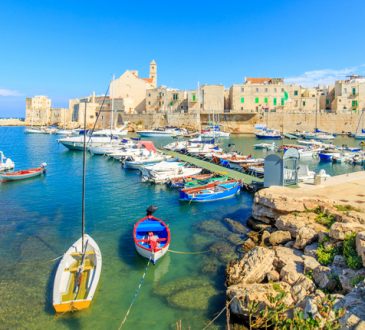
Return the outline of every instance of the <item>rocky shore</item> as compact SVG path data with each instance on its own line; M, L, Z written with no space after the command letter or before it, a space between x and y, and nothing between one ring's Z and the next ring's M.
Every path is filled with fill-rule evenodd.
M339 200L328 194L327 198L314 194L299 193L294 189L273 187L255 193L252 215L247 224L252 229L247 234L247 238L242 246L244 253L242 257L230 262L226 269L226 294L230 307L231 316L241 324L254 328L266 327L267 325L292 326L299 328L328 329L365 329L365 209L365 196L353 190L354 201L347 205L348 199Z

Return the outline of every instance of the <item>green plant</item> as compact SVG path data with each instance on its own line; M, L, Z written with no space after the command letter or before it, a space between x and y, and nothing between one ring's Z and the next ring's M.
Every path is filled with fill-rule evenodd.
M309 279L313 280L313 270L307 270L305 273L305 277L306 275Z
M345 258L347 266L352 269L359 269L363 266L361 257L357 254L356 247L356 236L355 232L350 234L346 235L343 245L343 254Z
M335 205L335 208L339 211L344 212L353 211L360 212L360 209L357 208L347 204L348 205Z
M354 278L352 278L350 282L351 286L353 286L353 287L357 285L359 283L365 279L365 276L363 275L359 275L355 276Z
M335 247L331 245L328 245L326 246L322 244L319 244L317 251L318 262L321 264L326 266L332 263L334 258L337 253L338 255L338 248Z
M336 220L334 215L330 214L326 212L318 211L320 212L316 212L317 214L316 218L315 219L316 222L323 225L329 229Z

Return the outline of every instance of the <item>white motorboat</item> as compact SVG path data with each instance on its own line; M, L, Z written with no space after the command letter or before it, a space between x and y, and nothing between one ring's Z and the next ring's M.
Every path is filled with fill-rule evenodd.
M138 131L136 132L139 136L144 137L167 137L180 136L188 133L186 129L174 128L165 128L163 129L143 130Z
M44 128L40 127L39 128L33 127L29 127L24 130L24 133L29 134L48 134L46 130Z
M277 147L276 143L274 141L273 143L269 144L271 143L263 143L255 144L254 147L256 149L266 150L269 151L269 150L272 151L276 149Z
M141 155L143 156L136 155L130 156L126 158L125 159L123 163L124 167L124 168L131 169L138 169L142 166L155 164L163 161L167 159L165 158L170 156L165 156L161 154L157 153L151 153L148 155Z
M96 147L104 145L108 143L113 144L118 144L121 142L117 138L102 134L95 133L91 136L87 136L86 141L86 143L88 147L93 146L91 147ZM83 150L84 139L82 134L78 136L74 136L58 139L58 142L62 144L67 148L71 150Z
M208 130L206 131L202 131L201 136L201 137L206 138L215 138L226 137L230 137L230 133L228 132L218 131L212 130Z
M0 152L0 172L6 171L14 169L15 165L15 163L9 158L5 157L4 153L1 150Z

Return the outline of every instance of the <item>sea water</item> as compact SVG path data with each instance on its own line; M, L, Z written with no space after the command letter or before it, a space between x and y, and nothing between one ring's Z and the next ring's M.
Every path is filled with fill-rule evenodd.
M85 311L55 316L52 306L52 296L53 280L58 262L54 259L62 255L81 235L81 202L82 152L69 151L57 142L57 135L24 134L24 128L0 127L0 149L14 161L18 170L37 167L44 161L48 164L46 175L25 181L0 184L0 328L49 329L118 329L133 300L133 304L123 329L176 329L176 322L181 320L183 328L202 329L225 305L224 265L209 273L201 268L203 264L210 260L214 263L215 255L202 250L202 246L209 246L217 241L216 237L199 235L198 224L206 220L221 221L226 216L245 223L251 212L252 196L246 192L233 199L212 203L195 204L179 203L178 192L165 186L142 183L138 171L124 170L119 162L108 160L102 156L87 156L86 195L86 232L94 238L102 251L103 263L101 278L91 307ZM149 204L159 206L155 215L170 225L172 239L170 249L181 253L168 253L155 265L149 266L139 293L137 289L148 261L135 252L132 236L133 224L144 215ZM173 289L188 279L209 282L214 294L206 301L194 296L194 290L178 299L159 294L159 289L169 284ZM234 149L262 157L265 153L253 149L252 145L259 142L252 136L235 136L222 142L228 148L228 143L235 143ZM325 168L331 175L354 171L362 168L345 165L320 164L314 160L308 162L312 169ZM353 139L340 138L334 142L340 144L357 145ZM215 328L224 328L224 316L215 322ZM168 143L171 139L154 139L157 145ZM200 245L196 243L198 239L205 241ZM203 254L188 254L199 251Z

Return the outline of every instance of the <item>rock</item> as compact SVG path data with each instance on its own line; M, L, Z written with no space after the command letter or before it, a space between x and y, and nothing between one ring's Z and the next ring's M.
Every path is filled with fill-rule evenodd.
M317 255L318 243L313 243L309 245L307 245L304 249L304 254L308 256L313 256L311 257L317 258Z
M356 239L356 249L357 253L362 259L363 266L365 267L365 232L363 231L358 233L357 232Z
M330 229L329 236L337 240L344 240L347 234L356 233L365 231L365 225L364 225L357 223L345 223L337 222L332 225Z
M269 232L265 230L262 234L261 236L261 240L260 245L263 246L267 246L269 243L270 234Z
M253 219L255 218L250 217L247 221L247 225L252 229L260 232L266 230L270 232L271 232L273 227L270 225L260 221Z
M346 309L346 313L341 320L344 329L365 329L365 285L363 281L349 293L345 295L338 307L342 307Z
M209 278L199 277L180 277L175 280L167 282L168 283L161 284L154 287L154 293L160 296L166 297L173 293L191 288L198 287L203 287L211 284L210 283L208 279Z
M256 243L250 238L249 238L243 243L242 248L244 252L247 252L251 250L256 247Z
M293 306L293 300L290 293L290 288L288 284L280 282L275 283L257 284L258 283L248 284L240 284L229 286L227 290L227 297L231 300L234 296L238 299L233 299L230 305L231 312L237 316L244 317L248 315L249 307L250 303L258 303L258 312L262 311L267 306L272 306L268 298L271 296L275 297L282 292L286 293L282 300L283 303L288 306Z
M309 273L313 272L315 268L316 268L321 265L320 264L316 259L310 256L304 256L304 273Z
M324 289L330 291L334 291L336 288L338 284L334 276L329 267L322 266L316 267L313 272L313 277L314 281L319 288Z
M217 259L213 258L204 258L202 262L201 263L201 271L203 274L210 273L217 273L218 270L221 265L222 267L222 264Z
M287 242L285 245L284 243L284 247L291 248L293 248L295 242L294 241L291 241Z
M195 310L200 310L205 311L208 309L210 300L218 295L219 292L211 285L207 285L203 287L197 287L191 288L177 292L168 296L167 301L171 306L182 309Z
M309 278L302 274L299 274L298 278L297 279L293 284L291 290L291 294L296 304L299 304L305 300L305 298L314 293L316 288L315 284Z
M257 244L259 244L260 240L259 233L258 233L254 231L249 231L251 232L248 232L247 236L254 242Z
M300 228L297 234L295 243L293 248L302 249L309 244L310 244L315 240L319 237L318 236L315 230L311 228L307 227L304 227Z
M306 303L304 309L305 318L306 317L316 317L318 313L318 307L316 303L312 297L308 297L310 298L306 299Z
M294 264L288 264L283 267L280 272L280 280L292 286L299 278L300 273L297 270Z
M280 215L274 209L258 204L254 203L252 209L252 216L254 219L262 222L269 225L274 223L276 218Z
M225 217L224 222L228 228L228 229L234 233L242 235L246 235L247 233L247 229L243 224L238 221L229 218L226 218Z
M355 270L351 270L353 269L345 268L347 269L343 269L339 277L340 282L343 289L346 293L351 291L358 283L362 282L365 278L365 269Z
M273 268L273 263L275 255L274 251L263 247L256 247L250 251L240 260L232 262L228 266L226 270L226 282L228 286L241 283L260 283Z
M209 249L213 254L217 256L217 257L221 262L226 264L232 260L236 259L238 256L235 251L235 247L232 245L226 242L222 241L218 241L210 245Z
M275 245L284 244L291 240L291 235L289 231L284 231L278 230L278 231L271 233L270 238L269 236L269 241L271 245Z
M289 265L293 267L298 271L302 273L304 269L303 264L303 257L302 259L303 254L301 251L285 247L279 246L277 246L272 249L275 251L275 255L274 266L279 273L283 267L287 265Z
M333 268L334 267L341 268L346 268L347 266L346 261L344 257L340 255L335 255L334 259L332 263Z
M245 238L238 234L232 234L230 235L226 238L231 244L236 245L241 245L245 242Z
M280 275L277 271L274 270L270 271L267 275L267 280L270 282L276 282L280 280Z
M215 236L219 238L225 238L229 235L231 234L231 233L221 221L211 220L206 220L196 224L196 226L199 232L202 232L210 234Z

